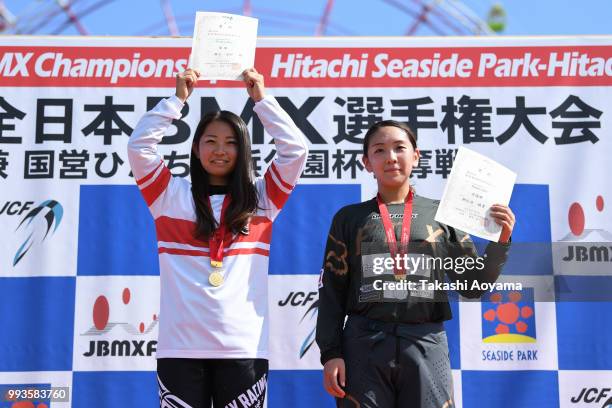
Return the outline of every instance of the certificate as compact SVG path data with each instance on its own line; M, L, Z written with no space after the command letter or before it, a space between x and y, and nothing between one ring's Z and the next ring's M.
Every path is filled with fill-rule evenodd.
M435 220L463 231L469 234L493 241L498 241L501 234L502 227L498 225L489 213L491 205L496 204L508 205L517 175L509 169L494 161L476 152L461 146L458 151L436 215Z
M189 67L199 71L202 79L213 80L241 80L243 71L248 68L253 67L254 63L257 35L258 20L254 18L222 13L208 12L197 12L195 22L191 53L189 61Z

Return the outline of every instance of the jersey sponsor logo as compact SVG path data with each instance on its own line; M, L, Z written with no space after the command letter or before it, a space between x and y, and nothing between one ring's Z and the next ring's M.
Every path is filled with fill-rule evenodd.
M390 214L390 218L393 219L403 219L403 215L402 213L398 213L396 214ZM371 219L375 220L376 219L381 219L380 214L376 213L374 214L372 214ZM417 218L418 217L418 213L414 213L413 211L412 216L412 218L413 220Z
M381 301L383 297L384 291L376 290L373 283L367 283L361 285L359 291L359 302Z
M242 393L236 398L226 405L225 404L225 408L263 408L263 404L265 393L267 386L267 376L265 373L259 380L248 389Z
M175 395L166 387L158 376L157 377L159 390L160 408L193 408L179 397Z

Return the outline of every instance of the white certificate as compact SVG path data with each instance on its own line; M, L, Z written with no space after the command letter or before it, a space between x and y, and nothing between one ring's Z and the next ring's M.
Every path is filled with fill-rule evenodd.
M517 175L509 169L490 159L476 152L461 146L458 151L436 215L435 220L463 231L469 234L493 241L498 241L501 234L502 229L489 214L490 207L494 204L508 205Z
M245 69L253 67L254 63L257 35L258 20L254 18L223 13L207 12L197 12L195 22L191 53L189 63L189 67L199 71L202 79L213 80L242 80L241 74Z

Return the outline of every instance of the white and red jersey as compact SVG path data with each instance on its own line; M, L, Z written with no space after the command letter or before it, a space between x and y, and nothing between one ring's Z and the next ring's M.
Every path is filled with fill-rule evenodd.
M238 234L224 251L223 266L225 282L219 287L212 287L208 280L211 269L208 242L194 238L196 215L190 182L180 177L173 177L157 151L157 146L173 119L180 119L183 103L174 96L163 100L153 109L144 115L132 133L128 145L129 162L138 185L155 221L158 245L161 293L157 358L268 358L268 271L272 224L298 180L305 164L308 150L305 137L273 97L268 96L255 104L254 109L266 130L273 137L276 147L276 157L263 176L255 181L260 207L250 220L248 235ZM224 195L211 195L211 202L215 219L219 220Z

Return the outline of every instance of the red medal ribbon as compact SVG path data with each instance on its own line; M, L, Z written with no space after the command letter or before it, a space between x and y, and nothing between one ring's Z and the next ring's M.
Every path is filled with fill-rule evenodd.
M385 229L385 232L391 256L394 260L398 252L397 243L395 233L389 212L379 193L377 196L377 201L381 218ZM410 237L410 232L412 216L413 196L412 190L411 189L405 200L400 242L400 255L404 254L403 249L407 250ZM394 273L396 277L405 276L406 274L394 267Z
M219 227L211 235L209 240L210 254L210 261L212 266L216 268L221 268L223 261L225 243L225 239L227 227L225 223L225 212L231 201L229 194L226 194L223 201L220 217ZM209 205L212 212L212 205L209 198Z

